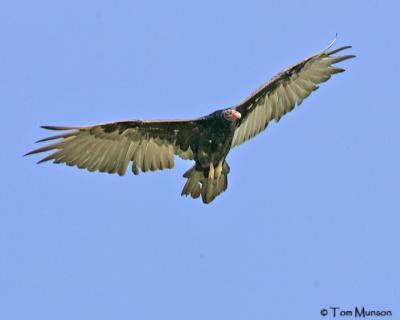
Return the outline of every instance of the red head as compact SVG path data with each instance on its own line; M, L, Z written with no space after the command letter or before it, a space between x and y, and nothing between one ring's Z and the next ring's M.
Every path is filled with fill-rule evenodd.
M241 118L241 114L237 111L233 109L227 109L223 111L223 115L226 120L233 122Z

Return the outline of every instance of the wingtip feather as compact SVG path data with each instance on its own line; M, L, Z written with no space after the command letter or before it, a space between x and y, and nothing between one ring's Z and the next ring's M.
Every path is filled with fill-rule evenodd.
M79 129L76 127L72 127L56 126L52 126L44 125L39 127L41 127L41 128L49 130L53 130L57 131L64 130L70 130Z
M67 138L76 135L76 131L72 132L69 132L61 134L48 137L41 139L35 142L35 143L39 143L48 141L62 138L66 139Z
M343 56L333 57L332 62L333 60L332 64L334 64L350 59L357 57L354 55L345 55Z
M338 37L338 34L337 31L334 38L328 46L324 51L326 51L330 49L334 44L336 41Z
M333 50L329 51L325 50L325 51L327 55L331 55L342 51L348 49L352 48L353 47L349 45L347 46L343 46Z

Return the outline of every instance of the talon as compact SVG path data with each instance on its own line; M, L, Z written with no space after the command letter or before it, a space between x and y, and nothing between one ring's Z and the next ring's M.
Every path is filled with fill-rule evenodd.
M214 173L215 175L214 166L212 162L210 164L209 174L208 178L210 179L214 179Z

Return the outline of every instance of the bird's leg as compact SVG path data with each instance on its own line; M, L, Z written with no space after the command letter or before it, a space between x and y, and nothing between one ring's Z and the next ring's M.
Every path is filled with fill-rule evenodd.
M219 179L221 175L222 171L222 161L223 163L222 159L218 164L217 169L216 167L215 178L218 179Z
M215 171L214 170L214 166L212 162L210 164L209 174L208 178L213 180L214 178Z

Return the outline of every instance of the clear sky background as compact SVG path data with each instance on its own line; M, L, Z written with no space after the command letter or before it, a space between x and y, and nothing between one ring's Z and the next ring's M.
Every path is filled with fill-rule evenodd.
M399 237L400 209L399 94L400 6L397 1L146 1L3 1L0 6L0 93L2 150L0 156L2 170L0 192L0 319L74 319L207 320L321 319L320 309L334 305L348 310L356 306L394 311L396 318L400 315ZM347 71L332 78L295 110L262 134L231 152L227 158L231 168L228 190L209 205L179 195L185 181L181 175L193 164L177 159L175 169L125 177L83 171L63 165L44 164L37 167L38 156L21 157L36 146L33 142L50 134L39 125L86 125L125 119L156 119L197 117L235 104L282 69L325 48L338 32L337 46L354 45L348 53L358 57L341 64Z

